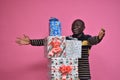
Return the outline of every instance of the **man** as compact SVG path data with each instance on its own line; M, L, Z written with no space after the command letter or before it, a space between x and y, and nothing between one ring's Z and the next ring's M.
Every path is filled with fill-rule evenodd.
M105 30L103 29L101 29L97 36L93 36L93 37L90 35L85 35L83 31L84 31L85 27L85 23L81 20L80 19L76 19L72 24L72 28L71 29L73 33L73 35L67 36L66 39L69 40L75 40L73 39L81 40L83 43L83 45L85 44L86 45L86 44L89 46L85 47L87 46L83 46L83 49L86 49L87 50L91 48L93 44L94 45L95 45L99 43L103 38L105 34ZM88 59L89 55L88 53L86 54L85 55L83 50L82 53L83 51L82 56L82 57L83 58L79 59L79 65L80 63L78 71L79 70L80 70L79 75L80 80L90 80L91 78L89 68L89 61ZM28 37L29 36L24 35L24 37L22 38L17 38L17 41L16 42L21 45L27 45L31 44L33 46L44 46L46 43L46 39L33 39L33 40ZM87 63L87 65L85 64L83 63Z

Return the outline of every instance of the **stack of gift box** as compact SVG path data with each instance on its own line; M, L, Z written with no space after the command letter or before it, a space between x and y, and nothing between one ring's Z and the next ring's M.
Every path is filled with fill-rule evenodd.
M82 42L77 40L66 40L66 37L65 36L61 36L61 24L59 20L55 18L50 18L49 22L50 32L50 36L47 37L47 56L49 59L49 65L50 75L49 73L50 77L50 80L78 80L78 58L81 58Z

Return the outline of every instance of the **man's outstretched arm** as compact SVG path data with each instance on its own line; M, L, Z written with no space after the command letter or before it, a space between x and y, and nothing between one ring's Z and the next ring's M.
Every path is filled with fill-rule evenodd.
M89 44L91 45L95 45L99 43L100 41L101 43L101 41L105 35L105 29L102 28L99 33L98 36L96 36L88 38Z
M29 36L23 35L23 37L18 37L16 41L17 44L22 45L30 45L31 44L33 46L44 46L46 42L46 40L44 39L30 39Z

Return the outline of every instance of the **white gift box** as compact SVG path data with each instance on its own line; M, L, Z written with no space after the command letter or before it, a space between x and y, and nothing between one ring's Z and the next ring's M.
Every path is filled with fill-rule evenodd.
M49 36L47 39L47 57L50 58L55 58L59 57L68 58L81 58L82 43L81 41L75 40L66 40L65 36Z
M66 47L65 50L67 59L68 58L81 58L82 45L82 41L74 40L66 40Z
M65 36L49 36L47 39L47 56L48 58L59 57L65 57L65 44L66 46L65 41L66 41Z
M51 79L49 80L61 80L62 78L63 77L61 72L60 71L60 67L64 65L64 66L68 66L72 68L71 69L70 73L66 74L66 80L77 80L78 78L78 59L76 58L51 58L50 69L50 75Z

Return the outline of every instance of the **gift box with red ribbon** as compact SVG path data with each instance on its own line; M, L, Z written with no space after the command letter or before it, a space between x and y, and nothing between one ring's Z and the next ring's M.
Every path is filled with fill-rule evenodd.
M51 76L50 80L78 80L78 59L76 58L51 58L50 69L50 78Z
M65 57L65 53L66 55L65 50L66 42L65 44L66 41L65 36L49 36L47 39L47 56L48 58L59 57Z
M82 49L81 45L82 47L82 42L77 40L66 40L66 37L64 36L50 36L48 37L47 38L47 57L50 58L55 58L59 57L68 58L72 57L73 58L81 58L81 47Z

